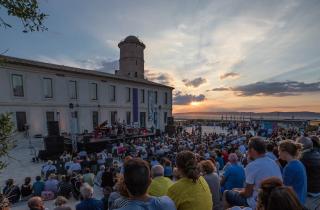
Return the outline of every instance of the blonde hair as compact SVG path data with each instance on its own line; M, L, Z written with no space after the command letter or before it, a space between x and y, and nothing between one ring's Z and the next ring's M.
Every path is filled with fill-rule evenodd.
M56 205L54 206L62 206L62 205L67 203L68 200L63 196L58 196L55 200L54 204Z

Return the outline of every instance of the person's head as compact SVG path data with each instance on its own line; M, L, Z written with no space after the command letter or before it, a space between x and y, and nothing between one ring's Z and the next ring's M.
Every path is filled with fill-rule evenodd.
M280 159L287 161L293 158L298 158L302 149L302 145L299 143L294 142L291 140L282 140L279 144L279 155Z
M248 147L248 154L251 159L255 159L265 154L266 150L265 141L260 137L253 137L249 140Z
M54 164L53 163L53 161L52 160L48 160L47 164L50 165Z
M7 186L12 186L14 184L14 180L11 178L7 180L6 183Z
M62 175L61 178L62 181L65 182L66 182L66 175Z
M316 148L320 148L320 139L316 136L312 136L310 137L313 143L313 147Z
M93 195L93 189L88 183L84 183L81 187L80 190L81 196L82 194L83 199L90 199Z
M100 171L105 171L105 166L103 165L100 166Z
M24 181L24 183L25 185L29 185L31 182L31 177L26 177Z
M164 176L164 169L162 165L156 165L152 167L151 172L152 178Z
M181 175L184 177L191 179L195 182L199 177L200 175L200 171L197 164L197 160L195 155L193 152L189 151L183 151L179 153L178 152L176 159L177 166L180 174Z
M144 195L146 193L149 186L151 182L150 170L147 162L141 159L137 158L133 158L129 160L127 160L124 164L124 183L128 191L129 195L133 197L140 196Z
M30 209L43 210L45 209L43 202L41 198L41 197L36 196L31 198L28 201L28 206Z
M90 168L85 168L85 173L90 173Z
M56 179L56 175L53 173L51 173L48 178L51 180Z
M41 176L36 176L36 181L41 181Z
M276 210L280 209L287 210L301 210L304 208L303 207L300 203L295 193L292 189L292 188L284 186L282 182L279 178L275 177L271 177L261 182L259 194L258 195L257 210Z
M215 167L213 163L209 160L204 160L199 163L200 165L201 172L204 174L211 174L215 171Z
M313 149L313 143L311 139L307 137L303 137L305 136L301 137L298 137L296 140L296 142L302 144L303 146L303 150L312 149Z
M230 153L228 157L229 162L232 163L237 163L238 159L238 157L236 153Z
M112 192L113 191L111 187L109 186L105 186L107 187L103 188L103 193L104 197L108 198Z
M274 148L274 147L273 143L269 142L266 147L267 151L269 152L273 152Z
M62 206L66 204L68 200L63 196L58 196L55 200L54 204L56 205L54 206Z

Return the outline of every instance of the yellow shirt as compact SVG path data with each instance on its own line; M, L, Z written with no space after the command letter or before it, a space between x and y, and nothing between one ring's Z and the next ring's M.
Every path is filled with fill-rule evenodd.
M162 177L157 177L153 179L148 189L148 192L150 195L158 197L166 195L169 188L170 187L174 184L173 183L169 178L161 176Z
M209 186L208 185L204 178L202 176L195 182L193 182L192 179L184 178L179 179L179 180L170 187L167 194L174 202L176 206L177 210L212 210L213 205L212 198Z

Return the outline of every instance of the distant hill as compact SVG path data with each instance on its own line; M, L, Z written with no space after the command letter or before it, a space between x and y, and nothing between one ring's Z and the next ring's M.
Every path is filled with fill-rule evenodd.
M176 119L220 119L223 117L224 119L229 118L227 119L234 118L251 118L255 119L259 118L272 119L309 119L307 120L316 119L320 119L320 113L314 112L308 112L304 111L306 112L195 112L175 113L173 114Z

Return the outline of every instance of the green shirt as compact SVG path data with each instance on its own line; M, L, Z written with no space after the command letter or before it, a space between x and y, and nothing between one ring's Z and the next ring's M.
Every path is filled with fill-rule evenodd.
M177 210L212 210L213 205L211 192L209 187L205 179L201 176L195 183L192 179L184 178L180 179L170 187L167 194L174 202L176 206Z
M149 196L150 195L158 197L166 195L169 188L170 187L174 184L173 183L169 178L162 176L158 177L155 177L152 181L148 189Z

